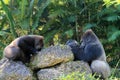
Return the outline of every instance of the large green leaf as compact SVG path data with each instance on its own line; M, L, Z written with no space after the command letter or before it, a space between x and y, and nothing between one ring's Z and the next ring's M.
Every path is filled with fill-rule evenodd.
M115 31L109 38L108 40L111 41L115 41L120 35L120 29L119 31Z
M0 31L0 36L6 36L8 34L10 34L4 31Z
M65 33L70 39L73 35L73 30L71 28L69 31L68 29Z
M28 30L30 25L29 24L29 19L25 19L21 21L21 28L27 30Z
M113 21L111 22L116 21L120 19L120 16L116 14L109 16L105 19L108 21Z
M26 14L25 15L26 7L27 3L28 4L27 0L21 0L20 4L21 14L21 21L23 19Z
M1 1L3 10L4 10L9 21L10 26L11 30L11 34L12 33L14 37L17 37L17 35L15 31L15 23L12 15L10 11L6 5L4 4L3 0L0 0Z
M86 30L96 26L98 26L94 23L87 23L86 25L85 23L84 31L86 31Z
M43 0L43 1L40 6L36 15L35 14L34 20L32 26L32 33L38 26L39 18L40 18L43 12L48 5L49 5L50 1L51 0ZM43 5L43 3L44 3L44 4Z

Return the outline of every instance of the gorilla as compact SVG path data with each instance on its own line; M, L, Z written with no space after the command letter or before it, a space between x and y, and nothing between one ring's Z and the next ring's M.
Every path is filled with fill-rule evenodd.
M27 35L19 37L14 40L7 46L5 48L3 52L3 56L9 59L10 60L19 60L25 63L28 63L30 60L31 56L36 54L42 49L44 44L43 41L44 37L43 36L35 35Z
M91 29L88 29L83 35L81 38L81 44L78 44L77 41L73 40L70 40L66 42L66 45L70 46L72 51L74 55L74 57L75 59L73 60L82 60L88 63L89 64L92 71L94 73L101 76L101 78L105 79L106 78L110 76L110 68L107 62L106 61L106 57L104 49L101 43L98 38L95 34Z

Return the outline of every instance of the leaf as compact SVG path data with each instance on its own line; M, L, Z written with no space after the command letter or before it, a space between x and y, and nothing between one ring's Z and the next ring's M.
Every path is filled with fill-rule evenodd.
M108 7L112 5L113 4L111 0L103 0L105 6L106 5Z
M29 18L32 13L32 10L34 2L34 0L31 0L28 13Z
M70 38L73 36L73 30L71 29L69 31L68 29L65 33L69 39Z
M120 35L120 29L119 31L115 31L108 40L111 41L113 41L117 39Z
M44 43L46 43L53 39L54 35L59 31L55 30L49 33L45 34L46 37L44 41L46 42Z
M77 20L75 16L71 16L68 18L69 22L75 22Z
M86 30L96 26L98 26L94 23L87 23L84 28L84 31L86 31Z
M10 24L10 28L11 32L15 38L16 36L17 38L17 35L15 31L15 23L12 15L8 8L4 3L3 0L0 0L2 4L2 7L5 12Z
M1 42L0 41L0 46L3 47L7 46L5 45ZM0 51L1 53L1 49ZM3 52L3 51L2 50L2 52Z
M120 16L116 14L114 15L109 16L105 19L108 21L112 21L112 22L116 21L120 19Z
M0 31L0 36L4 36L8 34L8 33L4 31Z
M4 0L4 3L8 5L10 2L10 0Z
M27 0L22 0L20 4L21 14L21 21L24 17L25 13L26 8L25 10L27 4Z
M32 25L33 29L32 27L32 32L36 29L38 25L39 19L41 16L45 8L49 5L50 1L51 0L42 0L45 1L43 5L42 3L44 2L42 2L39 8L39 10L35 17L35 20L34 20Z
M20 27L23 29L28 30L29 26L29 20L28 19L24 19L21 23L22 26Z
M49 18L55 18L59 16L63 17L63 14L66 12L62 9L57 9L57 10L52 12L49 16Z

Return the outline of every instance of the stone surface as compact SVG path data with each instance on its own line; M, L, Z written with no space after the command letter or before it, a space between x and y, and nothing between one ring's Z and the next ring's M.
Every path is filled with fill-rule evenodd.
M74 57L70 47L68 46L60 46L56 45L58 46L51 46L45 49L44 49L37 54L37 55L33 57L31 61L31 65L33 69L43 68L53 66L60 63L71 61L75 58Z
M55 68L51 67L53 68L42 69L37 73L39 80L49 80L56 79L63 75L72 74L70 73L76 72L77 74L77 72L81 74L84 73L85 73L86 76L90 74L92 74L92 72L88 64L84 62L80 61L70 61L72 62L63 63L54 67Z
M59 71L54 69L55 68L50 68L48 69L43 69L41 70L37 73L38 77L39 80L50 80L60 78L58 77L63 75L63 73Z
M58 70L66 74L68 74L74 72L78 72L82 73L85 72L87 74L91 74L92 72L88 64L88 63L81 61L72 61L70 62L64 63L57 67L55 68Z
M21 62L19 62L9 61L9 60L4 58L4 60L3 58L0 62L0 80L32 80L32 74L30 70Z
M74 57L70 47L65 45L63 46L51 46L45 49L44 49L34 56L32 56L31 63L30 61L29 67L32 68L33 71L33 72L23 64L21 61L14 61L10 60L10 62L8 59L4 58L1 60L0 61L0 80L54 80L52 79L57 80L61 76L70 74L75 72L76 73L81 73L79 74L85 73L85 77L89 74L93 73L92 72L89 66L86 62L80 61L73 61L74 59ZM32 74L34 72L33 76Z

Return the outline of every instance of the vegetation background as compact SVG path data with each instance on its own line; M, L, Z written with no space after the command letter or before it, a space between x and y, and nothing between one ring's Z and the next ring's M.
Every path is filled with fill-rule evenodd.
M4 47L17 37L24 35L30 34L34 34L43 35L45 38L45 46L47 46L59 44L65 44L65 42L69 39L75 39L79 42L80 42L80 38L83 32L87 29L92 28L93 30L99 38L103 45L105 49L107 57L107 60L112 68L114 69L114 77L120 78L120 27L120 0L0 0L0 58L2 58L3 51Z

